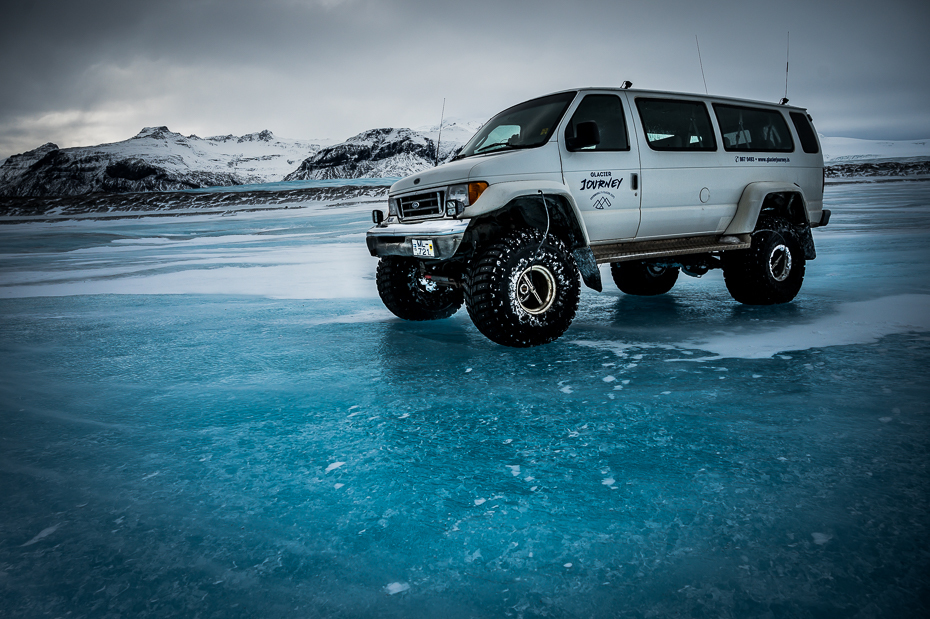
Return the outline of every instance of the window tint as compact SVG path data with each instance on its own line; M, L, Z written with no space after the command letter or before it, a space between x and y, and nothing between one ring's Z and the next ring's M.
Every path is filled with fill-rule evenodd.
M723 139L723 146L726 151L736 151L740 150L760 152L792 152L794 148L793 140L784 117L779 111L714 103L713 107L718 121Z
M607 95L594 94L585 96L566 127L566 140L576 137L575 127L581 122L592 121L597 123L601 140L599 144L580 150L611 151L621 151L630 149L626 124L621 99L615 95Z
M814 130L806 115L798 112L790 112L790 116L794 124L801 142L802 148L805 153L819 153L818 144Z
M702 102L677 100L636 98L636 102L649 145L653 150L666 151L716 151L716 144L714 134L706 106Z

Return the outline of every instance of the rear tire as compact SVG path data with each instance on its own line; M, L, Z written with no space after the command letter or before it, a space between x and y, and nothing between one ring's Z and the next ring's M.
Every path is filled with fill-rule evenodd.
M439 286L422 278L419 269L419 261L410 258L396 257L385 257L379 261L376 277L379 294L385 306L395 315L405 320L418 321L441 319L450 317L460 308L464 300L463 291L459 288Z
M760 218L749 249L724 253L722 258L725 283L733 298L741 303L751 305L768 305L786 303L794 299L801 288L805 271L804 253L794 228L789 222L781 218L765 216Z
M640 261L629 261L627 262L611 263L611 273L614 281L618 288L626 294L642 296L652 296L664 294L671 290L677 280L679 273L679 267L666 267Z
M479 331L496 343L514 347L527 347L541 345L555 340L565 332L573 320L580 299L580 285L578 269L570 253L559 239L550 235L543 240L543 234L536 229L518 229L506 233L476 256L470 268L466 282L465 299L468 312Z

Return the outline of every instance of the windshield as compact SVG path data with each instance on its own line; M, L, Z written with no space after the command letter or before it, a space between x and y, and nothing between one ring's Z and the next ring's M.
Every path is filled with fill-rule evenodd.
M575 92L566 92L527 101L502 112L486 123L481 129L466 145L456 158L522 148L530 148L542 145L552 136L559 121L576 94Z

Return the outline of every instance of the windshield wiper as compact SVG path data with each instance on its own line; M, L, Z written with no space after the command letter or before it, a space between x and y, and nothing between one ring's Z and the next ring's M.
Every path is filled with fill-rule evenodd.
M498 142L483 146L474 150L474 154L479 154L487 150L495 147L506 146L510 146L507 141Z
M455 161L487 152L489 152L492 148L496 150L510 150L531 148L538 145L532 144L510 144L505 141L482 146L468 154L463 152L449 160L451 161Z
M480 154L496 146L507 147L495 149L498 150L523 149L531 148L537 146L536 144L511 144L507 142L498 142L493 144L484 146L474 151L473 154Z

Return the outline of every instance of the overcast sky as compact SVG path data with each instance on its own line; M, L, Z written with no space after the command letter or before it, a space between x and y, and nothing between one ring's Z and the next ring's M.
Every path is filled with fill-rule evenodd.
M930 138L930 3L925 1L837 1L620 1L370 0L90 0L4 0L0 23L0 158L52 141L65 148L128 139L144 126L165 125L177 132L196 135L241 134L267 129L284 138L344 138L374 127L414 127L438 123L444 96L447 117L484 120L505 107L536 95L579 86L615 86L628 79L638 88L696 92L704 90L695 42L698 35L709 92L776 102L785 91L786 35L790 31L789 100L810 110L818 130L825 135L894 140Z

